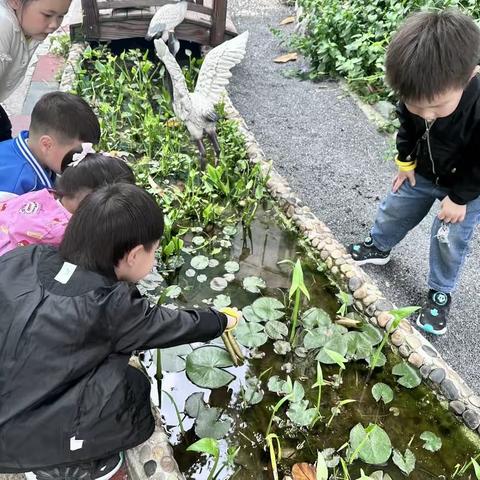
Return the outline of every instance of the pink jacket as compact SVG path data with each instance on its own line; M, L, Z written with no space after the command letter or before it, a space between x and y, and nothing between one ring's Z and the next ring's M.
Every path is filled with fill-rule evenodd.
M34 191L0 202L0 256L17 247L32 244L48 244L58 246L62 240L64 232L71 215L55 198L52 191L45 189Z

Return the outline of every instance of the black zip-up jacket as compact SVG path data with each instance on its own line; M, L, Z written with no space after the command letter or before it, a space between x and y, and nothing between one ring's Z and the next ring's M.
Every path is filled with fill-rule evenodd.
M397 139L398 158L402 162L416 161L416 172L437 184L450 189L449 196L452 201L461 205L466 204L480 195L480 78L476 75L468 84L455 111L446 117L436 119L429 129L425 120L409 112L404 103L400 102L397 108L397 112L400 123Z
M155 428L149 400L150 384L144 374L127 365L133 350L172 346L211 339L221 335L227 324L226 316L213 310L173 310L151 306L132 284L110 279L93 272L77 268L65 285L54 279L63 264L57 249L45 246L30 246L16 249L0 257L0 473L20 472L57 465L85 463L137 445L147 440Z

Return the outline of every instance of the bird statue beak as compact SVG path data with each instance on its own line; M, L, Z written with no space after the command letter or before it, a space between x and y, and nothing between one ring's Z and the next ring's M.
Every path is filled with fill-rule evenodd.
M146 41L150 41L154 39L153 38L152 36L147 34L144 38L145 38Z

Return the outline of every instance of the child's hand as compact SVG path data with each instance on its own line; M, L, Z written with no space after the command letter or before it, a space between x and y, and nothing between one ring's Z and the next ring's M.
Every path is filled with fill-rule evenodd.
M226 307L226 308L221 309L220 311L226 315L228 320L226 330L229 331L235 328L238 324L241 318L242 314L235 308Z
M447 195L441 202L441 208L438 214L438 218L446 223L456 223L461 222L464 220L466 213L466 205L461 205L454 203Z
M408 171L407 172L399 170L393 180L392 185L392 190L394 193L397 192L400 187L404 182L407 178L409 182L412 187L414 187L416 183L414 170Z

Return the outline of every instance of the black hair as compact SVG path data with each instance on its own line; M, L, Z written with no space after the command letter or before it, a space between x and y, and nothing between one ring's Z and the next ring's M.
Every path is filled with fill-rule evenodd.
M386 60L386 79L391 88L404 100L432 100L438 95L444 93L450 89L464 88L468 84L473 72L480 59L480 30L472 18L454 9L449 9L442 11L434 10L418 12L410 16L400 28L393 37L387 51Z
M100 124L94 112L87 102L80 97L69 93L55 91L43 95L33 108L31 119L30 130L32 134L39 135L51 135L57 137L58 141L64 144L77 140L94 144L98 143L100 139Z
M105 186L91 193L80 203L79 207L68 223L60 248L60 253L63 259L91 271L95 271L114 278L114 268L125 255L138 245L143 245L147 250L152 248L155 242L159 240L163 233L164 223L162 210L151 195L137 186L125 183L118 183Z
M57 194L61 197L73 197L79 192L83 190L94 190L104 185L119 182L135 184L135 178L132 170L124 160L99 153L92 153L88 154L79 163L74 166L69 166L72 161L73 154L78 152L74 150L66 155L62 163L62 174L57 180L55 187Z

